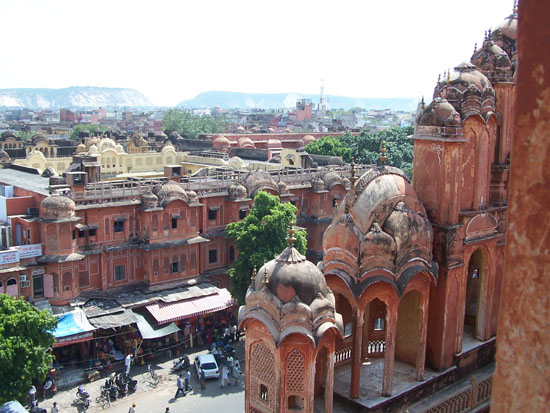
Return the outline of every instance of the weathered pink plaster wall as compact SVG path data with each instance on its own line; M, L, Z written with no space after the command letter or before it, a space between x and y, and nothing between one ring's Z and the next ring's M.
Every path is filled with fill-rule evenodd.
M550 179L550 66L550 25L550 9L545 1L521 0L519 12L519 22L517 95L509 191L509 215L507 237L505 271L497 340L497 367L493 381L492 412L538 412L547 411L550 400L550 198L548 190Z

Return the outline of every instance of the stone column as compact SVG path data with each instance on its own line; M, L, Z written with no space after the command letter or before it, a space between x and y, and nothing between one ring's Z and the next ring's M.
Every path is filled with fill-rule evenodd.
M352 370L351 374L350 397L355 399L359 398L361 365L362 364L361 349L363 329L363 312L356 308L353 319L353 331L352 354Z
M383 383L382 390L382 395L387 397L391 396L394 364L395 343L395 339L397 323L397 318L398 302L393 305L387 305L386 312L386 324L387 328L386 333L385 354Z
M326 372L325 380L324 403L324 413L332 413L333 409L333 393L334 371L335 347L334 340L329 348L325 346L325 374Z
M426 350L427 327L428 321L429 291L429 287L422 293L422 302L419 311L423 312L422 313L421 326L419 343L417 351L416 368L416 380L420 381L424 381L424 373Z

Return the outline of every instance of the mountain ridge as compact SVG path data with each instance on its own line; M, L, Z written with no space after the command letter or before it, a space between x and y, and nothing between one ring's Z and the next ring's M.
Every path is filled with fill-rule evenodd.
M310 99L315 103L319 102L319 94L283 93L251 93L219 91L209 91L203 92L191 99L182 101L177 104L178 107L191 108L199 108L214 107L218 106L224 109L244 108L269 109L290 108L295 107L296 100L301 99ZM353 107L360 107L366 109L391 109L395 111L415 111L417 107L419 99L415 98L356 98L344 96L332 95L326 95L325 100L332 109L349 109Z
M100 107L144 107L153 106L149 99L140 92L134 89L126 88L113 88L90 86L73 86L65 88L18 88L0 89L0 107L52 109L57 108Z

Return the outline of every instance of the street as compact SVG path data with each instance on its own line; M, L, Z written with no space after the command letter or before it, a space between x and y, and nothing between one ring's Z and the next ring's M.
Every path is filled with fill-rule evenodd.
M209 353L206 348L196 348L194 353L189 352L191 378L190 383L192 390L185 396L174 398L177 388L176 381L179 373L183 373L183 370L173 374L171 370L174 361L177 357L157 359L151 362L152 367L161 379L157 387L153 388L144 374L147 369L147 365L139 366L133 366L130 374L132 378L138 380L136 392L120 399L113 401L110 408L102 409L96 402L96 398L100 393L100 388L105 382L105 377L91 383L82 384L90 395L91 405L87 411L92 413L104 411L111 413L127 413L132 403L136 403L136 412L164 413L167 406L171 412L205 412L222 409L227 413L239 413L244 411L244 358L243 347L244 341L234 343L237 357L240 361L241 369L243 373L236 384L230 384L220 389L221 379L211 379L206 381L206 389L202 392L193 362L197 355ZM77 386L60 391L52 398L40 401L39 406L49 411L55 400L60 412L82 412L82 407L73 405L76 396ZM230 378L230 382L235 381Z

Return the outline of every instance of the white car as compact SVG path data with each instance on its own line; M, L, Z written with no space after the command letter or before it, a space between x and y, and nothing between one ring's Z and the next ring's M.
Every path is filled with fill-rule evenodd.
M213 378L218 379L220 375L219 369L215 357L211 354L203 354L205 355L200 355L196 357L194 362L198 377L200 378L200 371L203 370L205 374L205 379Z

